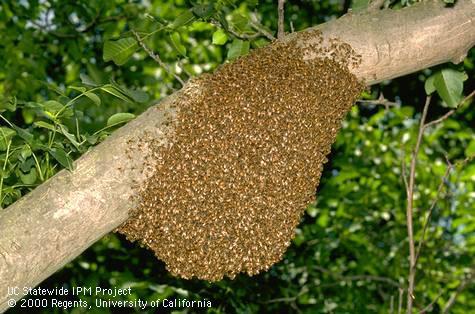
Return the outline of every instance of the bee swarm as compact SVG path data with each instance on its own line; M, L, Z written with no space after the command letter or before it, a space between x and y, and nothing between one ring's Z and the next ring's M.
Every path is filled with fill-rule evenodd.
M171 145L156 148L153 155L157 164L153 174L139 192L140 206L132 212L130 219L118 230L131 240L139 242L155 252L156 256L165 262L168 270L173 274L185 278L197 278L214 281L243 272L253 275L268 268L280 260L290 243L297 225L307 205L313 201L322 170L343 118L364 87L346 68L358 63L358 58L347 44L332 40L330 46L322 47L321 40L305 45L297 44L293 41L277 42L263 48L256 49L234 62L222 66L212 75L203 75L189 85L194 89L197 85L201 92L187 92L174 103L179 113L173 124L174 132ZM308 51L327 56L304 61ZM298 34L299 42L306 37L319 38L317 34L307 33Z

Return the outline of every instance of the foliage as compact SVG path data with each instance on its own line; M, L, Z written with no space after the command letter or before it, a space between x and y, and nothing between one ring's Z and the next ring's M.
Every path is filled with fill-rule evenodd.
M406 197L401 167L403 160L407 165L417 136L419 113L427 93L434 95L428 118L437 119L454 107L457 112L426 131L418 158L414 224L416 241L420 241L428 208L438 195L418 266L415 306L420 309L433 302L433 312L439 312L473 265L475 250L475 164L458 165L445 179L446 158L453 163L475 154L475 111L470 103L458 106L464 94L474 89L475 55L473 51L462 65L438 67L385 83L362 95L364 99L375 99L381 91L389 99L396 99L399 105L388 109L364 104L354 107L344 123L317 192L318 201L307 209L291 246L283 260L267 272L251 277L243 275L214 284L193 280L187 281L171 277L151 253L113 234L108 235L58 273L47 280L43 286L73 286L132 287L133 295L121 298L150 300L167 298L210 299L214 307L209 312L232 312L387 313L392 308L397 311L400 293L406 286L408 270L408 248L405 211ZM1 62L0 67L0 205L5 207L52 176L61 168L71 168L73 160L107 137L110 132L181 86L174 76L186 79L214 69L221 64L268 43L277 29L276 4L272 1L132 1L120 0L98 1L3 1L0 5ZM351 5L350 1L286 1L286 17L297 31L340 15ZM462 291L452 309L453 314L475 312L474 285ZM136 31L143 43L160 56L170 71L159 66L140 46L132 31ZM394 8L412 5L415 1L385 1ZM353 1L353 8L363 10L369 2ZM97 296L82 296L85 300L94 301ZM437 190L442 179L443 190Z

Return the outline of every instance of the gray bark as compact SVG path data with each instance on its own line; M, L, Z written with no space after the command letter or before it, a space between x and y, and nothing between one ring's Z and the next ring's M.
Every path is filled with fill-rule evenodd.
M102 143L85 154L75 162L75 170L71 172L64 170L9 207L0 212L0 313L8 308L7 300L20 298L7 295L7 287L33 287L72 260L96 241L126 220L130 209L137 205L137 200L133 198L135 186L145 181L151 169L142 169L149 149L146 144L141 147L134 145L146 137L154 138L161 143L167 143L167 137L164 132L167 127L166 116L173 118L177 114L170 105L173 99L184 96L180 90L117 131ZM438 64L450 61L460 62L471 47L475 45L475 2L471 0L459 0L453 8L445 8L441 1L427 1L399 11L386 10L346 15L339 19L317 26L326 38L336 37L352 46L363 58L360 66L349 69L369 85L417 71ZM187 84L184 88L192 90L200 87ZM287 36L284 41L298 35L294 33Z

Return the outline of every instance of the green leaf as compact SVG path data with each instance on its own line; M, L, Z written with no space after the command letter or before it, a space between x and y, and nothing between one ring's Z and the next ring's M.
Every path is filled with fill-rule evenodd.
M434 85L439 95L448 107L455 108L459 104L462 99L463 87L463 82L468 78L466 74L449 68L448 69L444 69L434 74Z
M180 34L178 32L174 32L170 34L170 38L173 48L180 54L185 57L186 57L186 52L187 52L186 48L182 43Z
M436 88L434 84L434 75L432 75L426 79L425 84L425 90L427 95L429 95L436 91Z
M29 158L20 164L20 165L19 169L24 172L29 172L32 167L35 166L35 162L34 158Z
M15 131L7 127L0 127L0 151L6 151L7 149L8 143L13 137L16 133Z
M85 85L96 87L100 85L96 82L89 76L87 74L81 73L80 76L81 82Z
M16 126L17 125L13 125L13 127L19 136L27 142L27 143L32 144L34 138L33 134L32 134L29 132L28 131Z
M86 139L89 144L94 145L97 143L98 139L98 135L86 135Z
M227 35L222 28L213 33L212 42L213 44L218 45L222 45L226 43L228 39Z
M138 89L136 90L126 89L127 93L127 96L131 97L134 101L140 103L144 103L148 101L149 99L149 97L147 93L143 91Z
M147 102L149 98L148 94L140 90L132 90L118 84L118 83L111 79L111 85L118 91L129 98L129 101L132 100L136 102L142 103Z
M20 178L23 184L29 184L27 185L33 184L36 182L37 178L37 173L36 168L31 168L31 170L27 173L26 174L20 171Z
M29 145L23 145L23 147L21 149L20 153L21 157L25 160L32 155L32 151Z
M6 110L8 110L12 112L16 110L17 102L17 101L16 97L9 97L11 98L7 98L0 100L0 112L2 112Z
M63 125L59 124L59 128L62 135L63 134L79 151L80 146L81 146L79 142L78 142L73 134L69 133L68 129Z
M231 22L235 29L239 32L245 32L250 30L249 24L250 26L249 20L247 17L239 13L238 13L231 16Z
M63 149L59 148L53 148L48 150L52 157L59 162L62 166L71 171L73 170L73 161L70 156L66 154L66 153Z
M107 84L103 86L100 89L126 102L132 102L132 100L119 89L113 85L111 84Z
M100 106L101 102L101 100L97 95L92 92L86 92L84 95L94 102L97 106Z
M193 14L190 10L187 10L176 18L169 26L169 28L174 29L176 29L180 27L188 25L194 21L195 20L195 16Z
M47 116L47 117L52 118L59 112L61 111L60 116L68 118L73 116L73 111L70 107L64 108L66 106L55 100L50 100L41 104L41 105Z
M227 59L232 60L233 60L244 54L248 53L250 46L250 45L249 41L245 41L237 39L234 39L229 48L227 56Z
M113 126L118 124L125 123L135 118L135 115L131 113L119 113L112 115L107 121L107 126Z
M214 11L214 6L212 2L208 3L210 4L200 4L194 5L192 9L193 13L194 13L201 18L207 18L213 14L215 10Z
M69 89L75 90L80 92L83 93L87 91L87 88L80 86L68 86Z
M133 55L138 48L138 43L134 38L130 37L126 37L115 41L110 40L105 42L104 46L103 57L104 61L108 61L112 60L116 65L122 65L127 62L129 58Z
M470 157L474 155L475 155L475 140L472 140L468 145L465 150L465 155L466 157Z
M36 127L38 127L48 129L52 131L56 131L55 127L51 124L43 121L37 121L32 124Z
M48 112L52 114L56 114L58 112L63 110L64 105L54 100L50 100L43 103L42 104L43 109Z

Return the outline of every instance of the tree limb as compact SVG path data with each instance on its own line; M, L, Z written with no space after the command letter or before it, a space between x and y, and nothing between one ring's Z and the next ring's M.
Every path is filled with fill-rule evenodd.
M408 184L406 189L407 199L406 217L409 248L409 263L410 261L409 270L407 296L407 313L412 314L414 295L416 268L416 258L413 227L413 206L415 183L415 179L417 163L417 157L422 141L424 131L424 127L431 98L429 95L426 99L421 118L416 143L411 156L410 168Z
M277 38L279 39L283 38L285 34L284 25L285 21L284 18L284 10L285 0L278 0L278 31Z

